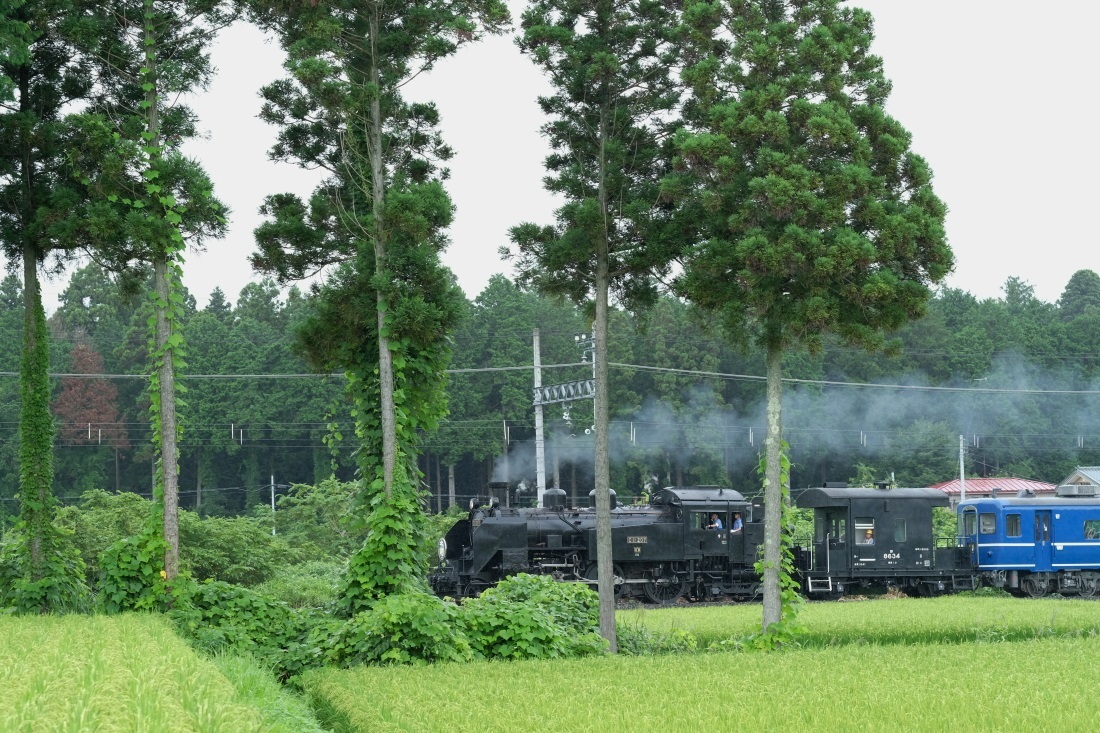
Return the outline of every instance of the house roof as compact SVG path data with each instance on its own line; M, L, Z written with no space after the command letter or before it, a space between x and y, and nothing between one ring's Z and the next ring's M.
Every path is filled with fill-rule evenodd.
M1025 479L1006 477L997 477L995 478L967 478L965 482L966 491L968 495L972 493L990 495L993 489L997 490L998 494L1009 495L1014 495L1023 489L1036 493L1054 494L1056 484ZM954 480L934 485L930 488L939 490L947 494L957 495L961 493L959 478Z
M1075 476L1080 475L1092 482L1092 483L1100 485L1100 467L1077 467L1074 471L1063 483L1070 481Z

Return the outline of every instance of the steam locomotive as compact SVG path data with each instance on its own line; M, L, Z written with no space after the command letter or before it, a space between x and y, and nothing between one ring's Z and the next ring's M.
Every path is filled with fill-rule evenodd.
M618 506L612 495L611 533L616 597L639 595L655 603L671 603L686 595L696 598L724 595L748 600L758 594L760 579L752 568L763 540L762 510L734 490L712 487L671 487L658 490L645 506ZM550 574L559 580L585 582L594 586L597 580L594 494L586 508L566 507L565 491L551 488L544 493L543 508L521 509L502 507L498 500L472 501L469 515L454 525L439 545L440 563L429 578L435 593L459 598L477 594L512 573ZM723 527L731 527L735 514L741 514L741 529L707 529L712 513L723 517Z
M813 510L813 535L796 541L795 562L803 591L811 598L837 598L860 586L892 586L921 597L977 588L983 582L1020 595L1038 596L1053 591L1091 597L1100 593L1100 498L1000 499L965 502L959 506L961 536L936 539L933 529L933 507L949 505L947 496L933 489L867 489L832 483L801 491L796 505ZM761 577L753 570L763 543L763 506L734 490L707 486L661 488L645 505L618 506L612 495L611 532L616 597L640 597L657 604L669 604L682 598L750 600L759 594ZM542 508L504 508L497 499L471 502L470 510L439 543L439 562L428 579L436 594L459 598L476 594L514 573L548 574L559 580L597 584L594 495L586 508L568 507L564 490L546 490ZM1035 541L1024 537L1024 527L1034 527ZM722 528L711 528L716 514Z

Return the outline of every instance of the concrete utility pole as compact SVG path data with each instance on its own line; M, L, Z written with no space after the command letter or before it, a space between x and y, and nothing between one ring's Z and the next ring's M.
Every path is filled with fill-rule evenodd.
M960 502L966 500L965 487L965 473L964 460L965 452L964 435L959 435L959 455L960 477Z
M543 506L544 493L546 486L544 427L543 404L539 401L535 406L535 442L536 464L536 483L537 507ZM537 393L542 386L540 343L540 332L536 327L533 332L534 388Z

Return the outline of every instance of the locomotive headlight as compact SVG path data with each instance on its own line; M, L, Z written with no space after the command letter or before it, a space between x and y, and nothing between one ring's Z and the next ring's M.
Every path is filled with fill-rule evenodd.
M447 543L445 538L440 538L437 545L437 555L440 562L444 561L446 557L447 547Z

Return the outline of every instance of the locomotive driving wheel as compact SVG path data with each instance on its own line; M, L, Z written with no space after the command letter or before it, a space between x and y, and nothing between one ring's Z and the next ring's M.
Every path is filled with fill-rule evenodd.
M626 587L625 580L625 574L620 565L616 564L613 567L614 597L617 600L621 597ZM595 581L599 578L598 569L598 563L592 562L587 567L581 576L586 580ZM594 590L598 591L598 587L592 586Z
M688 588L688 582L671 573L651 579L644 584L643 588L646 598L656 604L665 605L674 603L681 598Z

